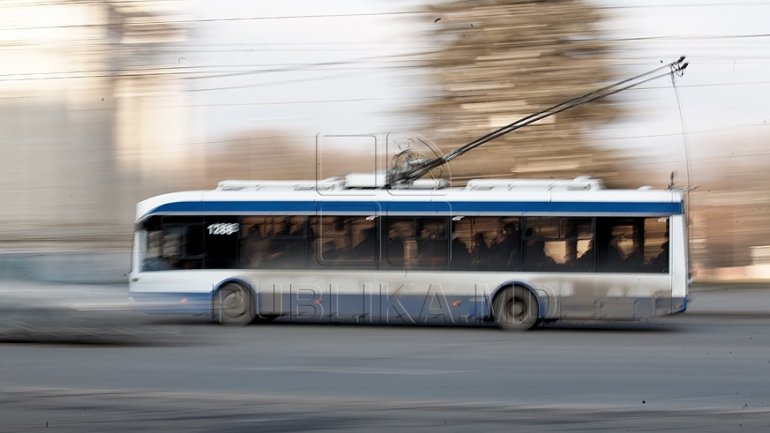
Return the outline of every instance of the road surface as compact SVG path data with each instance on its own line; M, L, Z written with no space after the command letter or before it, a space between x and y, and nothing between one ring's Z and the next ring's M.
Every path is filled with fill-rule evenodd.
M442 328L267 324L231 329L199 322L154 324L130 322L121 312L105 315L103 309L69 318L49 311L22 339L6 337L0 344L0 432L35 431L79 432L166 431L176 432L325 431L544 431L770 431L770 314L763 314L764 291L751 291L742 302L732 293L717 291L693 296L703 303L690 314L640 323L563 323L525 333L509 333L490 328ZM61 317L61 333L32 332L54 327Z

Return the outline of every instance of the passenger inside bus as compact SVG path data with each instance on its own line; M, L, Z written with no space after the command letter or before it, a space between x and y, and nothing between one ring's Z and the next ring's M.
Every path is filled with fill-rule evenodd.
M480 231L473 234L473 240L471 258L473 267L476 269L485 269L487 268L490 255L490 248L486 242L484 233Z
M445 247L444 249L442 243L438 238L438 234L426 227L423 227L420 234L420 237L417 241L418 253L421 259L429 260L436 257L445 256Z
M661 252L655 257L650 261L649 266L653 271L658 271L667 272L669 265L669 242L667 238L661 246Z
M446 266L448 257L448 251L449 243L446 237L446 227L443 221L429 221L422 226L420 238L416 241L417 249L418 265L423 267L438 268Z
M459 237L457 233L453 232L451 242L451 256L450 261L453 269L469 269L471 265L471 255L468 250L466 245Z
M299 221L292 223L290 233L286 241L286 260L289 266L303 268L306 266L308 260L312 259L313 249L305 245L312 245L315 240L315 233L309 220L303 218Z
M376 230L373 226L372 228L367 228L361 231L362 240L355 245L350 252L351 259L368 260L374 260L377 243L375 238Z
M386 246L387 262L392 265L402 265L404 260L404 245L400 230L396 227L391 227L388 232L388 238Z
M617 235L612 238L610 242L607 254L606 263L609 268L621 268L626 257L625 253L620 245L624 240L624 235Z
M264 258L265 252L267 245L267 239L262 236L261 228L258 224L254 224L248 228L246 237L242 240L243 244L242 250L244 256L243 260L246 267L257 267L261 265Z
M576 265L582 268L589 269L593 267L594 263L594 255L593 240L590 240L587 248L576 260Z
M519 231L513 223L507 223L503 228L500 239L492 248L490 255L494 266L498 268L511 269L516 267L518 262L520 247Z
M337 248L335 241L327 241L323 243L322 249L321 258L324 262L332 262L336 260L340 257L340 252Z
M265 259L266 262L274 266L280 266L283 262L286 256L288 246L286 241L290 231L290 221L287 217L280 225L278 230L269 235L269 240L267 248L267 255Z
M545 252L545 241L535 234L533 228L528 228L525 234L524 243L525 241L524 258L525 268L532 269L544 268L553 266L556 262Z

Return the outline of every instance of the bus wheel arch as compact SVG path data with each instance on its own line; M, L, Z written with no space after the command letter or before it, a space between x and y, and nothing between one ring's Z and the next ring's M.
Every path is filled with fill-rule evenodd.
M540 322L539 305L538 298L532 288L522 284L515 283L503 286L497 290L492 300L492 315L495 322L500 328L505 330L522 331L530 329Z
M234 326L244 326L254 321L256 317L256 310L255 295L249 284L239 280L228 280L221 283L214 292L212 305L214 318L219 324Z

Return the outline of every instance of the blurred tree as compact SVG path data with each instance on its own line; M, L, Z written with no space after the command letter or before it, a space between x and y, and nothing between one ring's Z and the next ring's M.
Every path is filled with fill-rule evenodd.
M433 24L431 37L443 46L426 60L440 96L417 110L429 118L429 137L445 152L533 112L599 87L612 77L604 58L609 45L598 38L597 22L602 18L597 8L585 2L576 0L544 1L485 0L472 2L452 0L429 5L425 10ZM561 177L592 175L613 182L613 156L606 151L591 147L587 142L587 133L597 123L610 122L619 110L604 100L570 110L522 129L489 143L457 160L451 166L455 180L476 177Z
M312 152L308 152L308 146L303 146L298 138L290 136L287 132L272 130L256 130L236 134L220 142L208 143L206 147L205 166L206 175L199 187L212 188L220 181L226 179L311 179L314 168Z

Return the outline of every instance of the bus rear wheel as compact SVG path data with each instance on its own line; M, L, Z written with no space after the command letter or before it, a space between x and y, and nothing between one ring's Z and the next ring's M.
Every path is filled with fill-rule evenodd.
M500 328L506 330L510 330L521 331L530 329L537 323L538 317L538 308L537 301L534 296L529 290L516 286L502 291L495 299L493 303L493 314L495 321Z
M214 297L214 311L216 320L223 325L244 326L250 323L254 320L256 314L251 292L248 288L240 284L234 283L227 283L218 290Z

